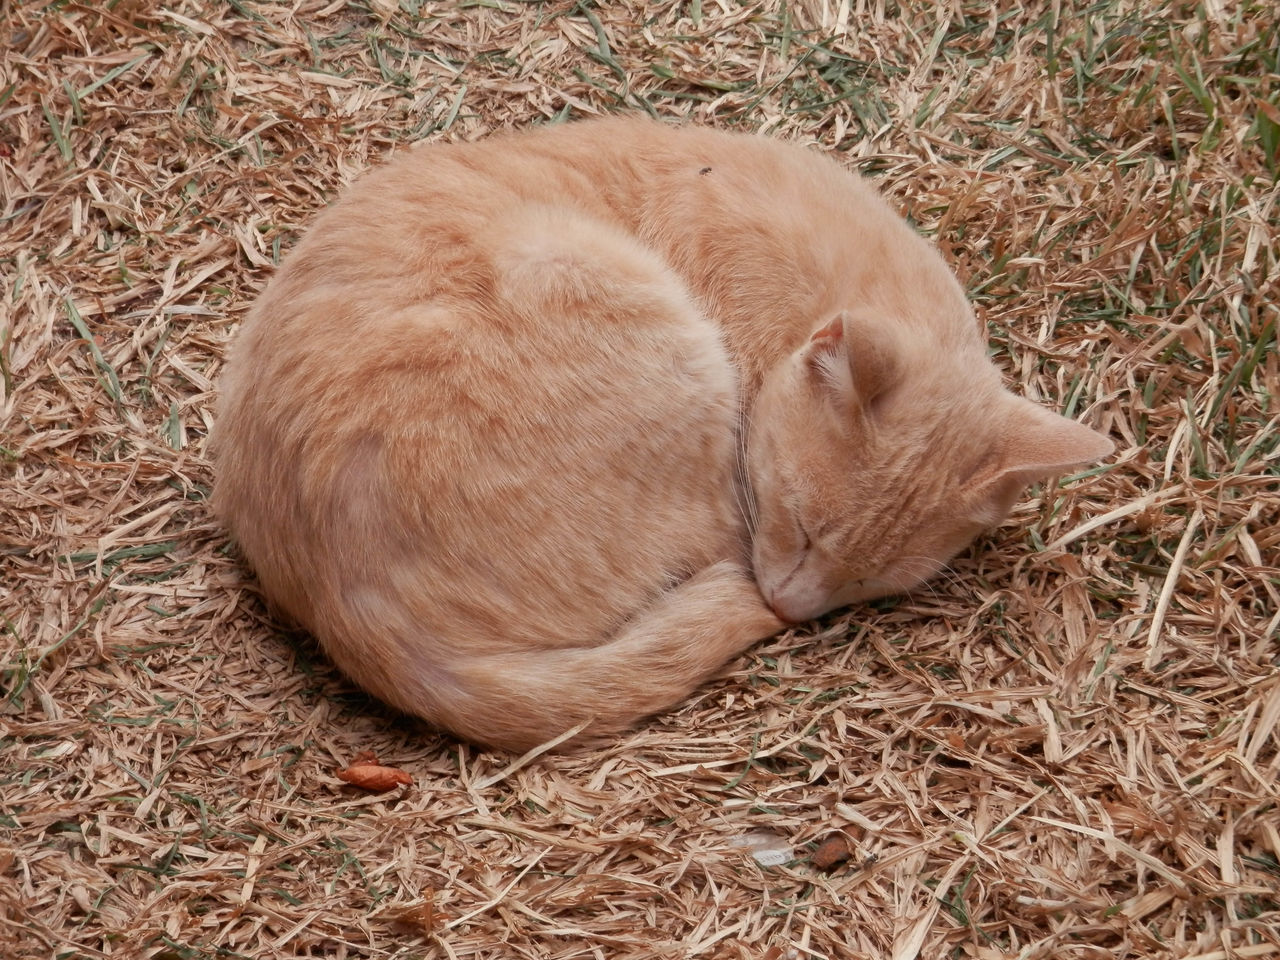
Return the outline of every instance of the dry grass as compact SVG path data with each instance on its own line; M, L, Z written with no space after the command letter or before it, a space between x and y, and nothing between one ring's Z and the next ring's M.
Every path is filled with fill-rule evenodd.
M1248 958L1280 955L1280 512L1277 317L1278 13L1270 3L1023 5L823 0L638 4L301 0L19 2L0 5L0 570L0 953L6 957L853 958ZM348 178L414 138L472 139L498 127L634 108L818 142L872 175L945 247L985 315L1011 380L1110 431L1121 447L1115 462L1037 492L928 595L849 612L759 648L684 707L598 753L536 760L516 770L393 715L354 692L300 639L271 625L205 506L211 390L228 340L280 252ZM360 795L331 773L364 748L413 773L417 786L386 795ZM757 864L741 837L765 830L795 855L778 867ZM818 840L843 835L853 858L824 870L808 859Z

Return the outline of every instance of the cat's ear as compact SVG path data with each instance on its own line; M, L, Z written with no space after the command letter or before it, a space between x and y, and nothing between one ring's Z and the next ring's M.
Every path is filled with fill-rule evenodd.
M1115 445L1109 438L1085 425L1059 415L1021 397L1006 395L1006 413L992 454L975 480L979 482L1003 482L1022 486L1062 474L1073 468L1102 459L1114 451Z
M874 338L867 335L842 311L813 333L803 348L804 362L817 381L846 401L868 405L896 382L898 374L897 356L887 336Z

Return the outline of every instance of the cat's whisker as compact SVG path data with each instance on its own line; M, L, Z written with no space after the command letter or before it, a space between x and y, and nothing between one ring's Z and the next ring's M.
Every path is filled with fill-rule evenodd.
M944 572L946 565L939 565L935 559L923 556L909 556L901 558L899 562L905 567L904 572L921 582L928 582Z
M942 603L943 597L938 588L936 580L938 573L945 575L947 568L945 563L938 567L937 562L927 557L903 557L904 561L925 562L924 576L920 576L910 572L910 567L908 567L908 576L915 576L916 580L914 588L910 590L915 593L921 589L928 590L934 603ZM947 577L949 583L952 577Z
M938 570L935 576L940 576L950 585L959 587L963 585L963 578L958 571L949 564L943 564Z
M962 585L962 578L949 563L941 563L935 559L922 556L909 556L901 559L901 562L908 565L906 571L909 576L917 577L919 584L928 586L936 599L941 598L933 584L933 580L940 579L953 586L958 586ZM917 573L912 570L910 563L918 563L923 565L921 572Z
M928 591L932 600L936 603L940 603L942 601L942 597L934 583L930 580L922 581L921 586L925 587Z
M749 414L744 406L738 406L734 467L735 481L735 501L746 526L749 539L753 538L758 528L758 507L749 472L746 444L750 426Z

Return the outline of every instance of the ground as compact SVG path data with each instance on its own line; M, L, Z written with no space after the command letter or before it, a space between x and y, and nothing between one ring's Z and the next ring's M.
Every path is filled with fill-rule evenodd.
M0 7L0 954L23 957L822 958L1250 958L1280 953L1280 556L1277 173L1280 162L1280 14L1272 3L762 1L654 3L190 0L18 1ZM1011 519L956 562L954 575L919 596L843 612L750 651L687 703L604 750L527 761L466 748L357 694L308 642L272 623L205 503L212 476L205 446L225 347L275 263L344 183L416 140L471 140L494 130L634 109L809 143L871 177L952 262L990 328L993 352L1014 388L1109 432L1119 449L1110 462L1029 492ZM333 774L364 749L412 775L414 785L367 795Z

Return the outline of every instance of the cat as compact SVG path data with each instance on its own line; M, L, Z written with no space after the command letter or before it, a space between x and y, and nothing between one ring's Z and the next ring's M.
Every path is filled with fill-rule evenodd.
M459 737L496 749L525 750L582 725L585 738L615 733L679 702L751 644L837 607L918 587L983 530L1001 522L1025 485L1108 455L1108 438L1004 390L965 295L937 250L914 232L867 183L818 151L759 136L621 117L501 134L473 144L420 145L362 177L314 222L252 308L225 363L213 441L217 467L215 505L272 604L315 636L336 665L366 691Z

